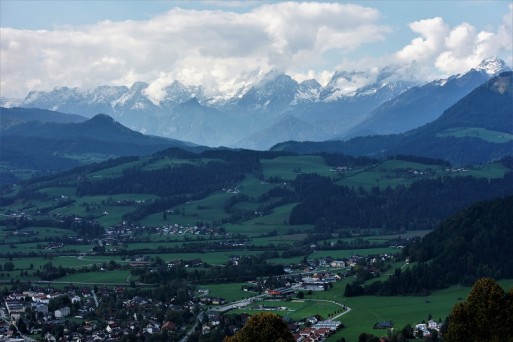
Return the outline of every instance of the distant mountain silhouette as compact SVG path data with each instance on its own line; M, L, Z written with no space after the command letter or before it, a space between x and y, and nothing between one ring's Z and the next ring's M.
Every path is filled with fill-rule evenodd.
M100 160L112 157L135 155L147 155L166 148L177 147L191 151L201 151L207 148L194 144L166 138L145 135L128 129L107 115L99 114L88 120L84 121L79 117L56 112L42 111L38 109L0 108L0 118L2 122L1 135L1 152L0 160L14 166L21 166L41 170L58 170L68 168L79 164L79 160L86 162ZM17 120L15 124L3 125L4 119L13 122L17 117L31 119L41 119L45 121L28 120L28 121ZM48 120L58 120L58 122L52 122Z

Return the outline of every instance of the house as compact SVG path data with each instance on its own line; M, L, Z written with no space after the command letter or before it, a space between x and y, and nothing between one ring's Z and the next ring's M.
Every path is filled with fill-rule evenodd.
M433 320L429 320L428 323L428 329L433 329L438 330L438 326L437 322L436 322Z
M71 297L71 303L80 303L81 299L79 296L75 295L76 296Z
M342 268L346 267L346 265L344 261L340 260L335 260L330 263L331 268L332 267L337 268Z
M66 307L61 308L57 310L55 310L54 314L56 318L60 318L69 316L70 314L70 308L66 306Z
M183 262L185 263L185 267L197 267L201 266L203 262L202 259L193 259L191 260Z
M268 290L267 293L269 295L273 298L286 298L293 295L294 294L294 290L289 288L277 288L279 289Z
M306 321L311 324L313 325L317 323L318 321L318 319L314 316L311 317L306 320Z
M40 312L44 315L47 315L49 311L48 309L48 305L46 304L35 304L37 305L33 306L34 312Z
M419 324L418 323L415 327L416 330L424 331L427 330L427 325L423 323Z
M170 321L166 321L162 326L161 329L164 330L172 330L176 328L176 324Z
M56 337L51 334L52 333L47 332L44 337L45 341L50 342L56 342Z
M119 324L115 322L111 322L107 325L106 330L109 334L116 330L120 328Z
M377 323L372 327L375 329L388 329L393 327L393 325L392 321L382 321Z
M204 335L210 333L211 329L208 325L203 325L202 330L202 334Z

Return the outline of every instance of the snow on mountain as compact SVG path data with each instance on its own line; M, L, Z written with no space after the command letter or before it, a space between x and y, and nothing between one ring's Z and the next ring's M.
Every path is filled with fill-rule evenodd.
M326 87L321 91L320 100L326 102L330 102L342 100L352 100L364 97L374 97L376 101L384 102L398 95L415 84L413 82L397 80L397 75L394 74L394 69L389 68L385 68L377 74L358 71L351 72L341 71L336 72Z
M135 82L127 91L123 93L121 97L111 102L113 108L120 112L126 111L127 109L139 111L151 108L155 106L144 93L146 88L148 87L148 84L144 82Z
M499 74L500 72L507 71L512 71L511 67L507 66L505 62L500 59L496 57L490 57L485 59L474 69L478 71L483 71L487 73L488 75L493 76Z
M311 80L306 80L300 83L297 89L294 99L291 103L293 105L298 105L303 103L316 102L320 101L320 97L322 86L314 79L309 79Z
M439 107L433 109L429 97L432 91L427 88L443 88L439 96L446 99L449 92L457 99L474 86L494 74L511 69L499 58L488 58L469 72L425 84L422 93L415 89L416 84L404 79L404 74L398 66L362 71L336 71L329 82L324 88L315 80L307 80L300 83L285 74L276 71L268 73L261 80L246 84L234 94L206 95L210 92L201 86L190 86L174 81L164 87L157 98L151 98L148 83L136 82L131 87L121 86L101 86L87 90L77 88L57 87L50 91L31 91L21 103L0 98L0 105L9 106L33 107L83 115L89 117L102 113L109 115L131 129L150 134L163 134L168 137L194 141L200 137L202 144L216 146L220 143L233 145L251 135L259 136L253 141L265 141L266 135L257 133L268 128L267 134L273 134L269 127L279 127L290 131L291 138L300 131L291 121L280 121L286 116L291 116L327 134L338 135L347 132L369 118L378 107L397 98L395 102L388 103L382 110L400 105L406 108L408 103L426 91L425 118L429 120L433 114L439 115ZM404 113L418 112L422 110L414 107ZM243 123L234 129L232 123ZM399 98L406 90L411 92ZM224 128L225 132L213 132ZM440 107L446 106L445 101Z
M291 104L295 97L299 85L297 81L293 80L290 76L283 74L270 73L260 82L249 89L240 99L237 103L239 107L242 107L252 111L260 110L264 110L268 111L273 110L282 110Z

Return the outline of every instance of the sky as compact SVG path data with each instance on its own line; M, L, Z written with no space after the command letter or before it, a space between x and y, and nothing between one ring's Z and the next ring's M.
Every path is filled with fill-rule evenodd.
M234 94L242 87L256 83L272 71L286 73L298 81L314 78L325 86L335 71L366 71L370 77L361 82L369 82L383 67L394 66L401 77L421 82L466 72L489 56L498 56L513 65L512 1L435 1L310 1L152 1L120 0L110 1L92 0L86 1L0 0L0 97L24 98L30 90L49 90L61 86L91 88L101 85L131 85L138 80L150 83L146 94L156 102L162 97L164 87L177 80L187 85L203 85L209 95Z

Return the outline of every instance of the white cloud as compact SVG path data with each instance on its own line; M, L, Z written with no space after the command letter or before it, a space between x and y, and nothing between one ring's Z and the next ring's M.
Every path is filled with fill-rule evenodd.
M370 43L383 40L390 28L379 24L379 12L375 9L358 5L334 3L278 2L263 5L242 13L216 10L189 10L176 8L145 21L103 21L92 25L71 27L58 27L53 30L22 30L7 28L1 28L1 82L2 96L12 95L23 96L35 87L47 90L57 86L68 86L91 87L101 84L123 84L129 86L136 80L151 82L148 92L156 102L162 95L161 88L176 79L186 84L202 84L208 89L214 89L219 92L232 92L272 70L294 73L306 72L326 63L322 54L332 49L348 52Z
M464 72L478 64L483 58L512 51L512 5L496 29L479 30L469 23L463 22L451 28L441 17L419 20L409 24L409 29L418 36L394 53L384 52L351 59L351 52L358 51L373 43L383 42L392 31L390 27L381 23L380 11L357 4L314 2L280 2L262 3L224 2L223 10L194 10L175 8L147 20L137 21L103 21L92 25L57 27L53 30L24 30L8 28L0 28L0 96L23 97L30 90L49 90L56 86L84 87L88 88L104 84L129 86L136 81L148 82L147 94L156 103L163 95L163 88L176 80L188 85L202 85L213 95L224 93L233 94L242 87L258 81L271 70L286 72L299 81L314 78L324 85L328 83L335 70L367 70L394 65L400 66L398 70L412 80L422 81L445 75ZM238 12L229 11L228 6L245 10ZM215 2L207 2L211 8L215 8ZM506 62L513 63L511 56Z
M420 37L413 39L411 43L394 54L399 62L417 61L417 77L424 78L441 73L447 75L463 73L476 66L485 58L506 53L511 56L513 42L512 27L513 19L512 15L513 4L509 4L509 11L504 17L496 32L479 31L472 25L466 22L451 28L439 17L431 19L422 20L409 24L412 31L419 33ZM511 57L505 61L509 64L513 62Z
M444 39L447 35L448 31L448 27L441 17L435 17L435 18L422 20L411 23L409 26L412 31L420 34L420 36L412 40L410 44L401 49L397 54L398 59L407 62L414 60L419 61L423 61L431 59L432 56L438 52L443 45Z

